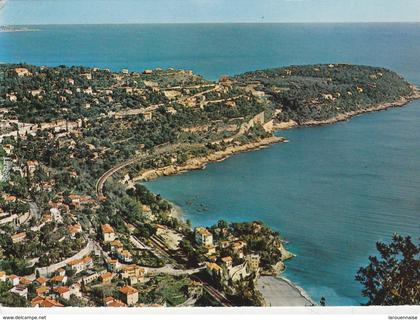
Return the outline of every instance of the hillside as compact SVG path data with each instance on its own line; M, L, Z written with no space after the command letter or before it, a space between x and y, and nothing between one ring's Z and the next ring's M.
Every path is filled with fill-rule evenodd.
M395 102L404 97L410 96L413 92L412 86L396 73L383 68L378 68L367 66L340 64L338 65L318 65L294 66L250 72L235 77L235 80L242 83L249 88L262 91L270 96L270 100L278 111L276 117L280 121L286 121L293 120L300 124L304 124L309 121L320 121L330 119L344 113L358 111L378 104Z
M187 70L159 69L136 72L78 67L44 67L5 64L0 66L0 160L1 181L0 212L0 269L4 276L29 284L27 299L16 299L12 282L0 288L0 304L8 306L27 306L36 296L40 285L46 283L52 288L63 288L63 272L72 284L83 283L86 289L81 292L73 288L81 299L59 300L65 306L102 306L105 294L118 302L127 280L140 292L137 305L158 304L179 305L203 293L201 279L229 297L218 303L224 306L237 305L262 305L261 298L253 283L260 272L275 274L289 256L279 234L260 222L230 224L224 221L211 228L192 228L189 223L178 219L171 204L160 196L152 193L138 181L200 168L212 161L220 161L233 154L252 150L285 140L274 135L275 123L292 119L303 125L315 120L329 119L354 111L362 112L377 104L402 105L401 98L412 98L413 88L395 73L382 69L359 66L301 66L252 72L236 77L222 77L218 82L208 81ZM147 268L158 269L166 275L148 275ZM159 283L163 281L170 284L164 291ZM97 245L101 248L99 256L95 254ZM39 275L45 277L32 282Z

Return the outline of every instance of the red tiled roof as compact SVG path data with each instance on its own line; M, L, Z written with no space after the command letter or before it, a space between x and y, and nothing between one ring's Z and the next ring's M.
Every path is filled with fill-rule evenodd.
M55 276L52 278L51 279L52 282L62 282L64 280L64 276L56 275L58 276Z
M49 291L50 289L50 288L46 286L42 286L36 289L36 293L39 295L41 295Z
M113 274L111 272L107 272L107 273L101 275L100 277L102 280L111 279L113 278Z
M129 295L134 294L138 292L138 290L132 287L127 285L128 286L125 286L121 288L120 288L119 292L120 292L125 295Z
M108 224L104 224L100 227L102 228L102 232L105 233L114 233L114 231L112 227Z
M211 235L210 231L205 228L201 227L199 227L195 229L195 231L205 236L209 236Z
M65 293L70 291L68 287L64 286L60 286L55 288L54 287L54 292L55 292L61 295Z
M20 284L24 285L28 285L32 283L33 282L24 277L23 276L20 280Z
M108 305L108 307L126 307L126 304L118 300L115 300L111 302Z
M93 260L91 257L88 256L84 257L82 260L81 258L82 263L86 263L84 264L88 263L91 263Z
M110 296L106 297L104 300L105 304L107 304L115 300L114 299L114 298Z
M39 305L42 307L50 308L53 307L64 307L63 305L55 300L53 299L47 298Z
M48 279L44 277L41 276L36 279L34 280L37 282L41 284L46 283Z
M44 300L45 299L39 296L37 296L31 300L31 305L34 306L35 306L43 302Z

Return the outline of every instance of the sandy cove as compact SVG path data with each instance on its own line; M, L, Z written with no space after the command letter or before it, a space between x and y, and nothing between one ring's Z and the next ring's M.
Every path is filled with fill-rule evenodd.
M260 149L271 144L285 142L286 140L281 137L272 136L267 138L261 139L257 141L238 146L234 146L228 147L224 150L215 152L206 156L189 159L187 161L184 165L178 166L172 165L160 168L144 170L139 176L134 178L134 181L148 181L153 180L161 176L168 176L191 170L196 170L205 168L206 164L210 162L219 162L224 160L235 154Z

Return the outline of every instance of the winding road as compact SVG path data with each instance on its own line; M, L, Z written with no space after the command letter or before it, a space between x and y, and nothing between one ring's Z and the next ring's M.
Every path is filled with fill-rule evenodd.
M132 159L115 166L107 171L97 180L96 187L96 194L99 200L104 199L105 197L103 193L103 187L108 178L110 177L118 171L145 158L143 157L137 157Z
M106 198L103 192L103 188L108 178L109 178L117 172L131 165L143 160L148 156L155 156L176 149L181 148L184 146L188 146L190 147L195 145L193 144L180 143L172 145L167 143L165 143L155 147L153 153L146 153L146 152L141 155L125 161L113 167L107 171L97 180L96 185L96 195L99 200Z

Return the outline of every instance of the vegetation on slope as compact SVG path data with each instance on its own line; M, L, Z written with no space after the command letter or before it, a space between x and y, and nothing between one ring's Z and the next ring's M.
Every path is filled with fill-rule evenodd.
M420 243L416 244L412 242L411 237L403 237L395 233L390 244L379 242L376 245L380 257L374 256L369 257L369 265L365 267L360 268L356 276L356 280L360 282L364 287L362 295L368 299L367 305L420 305L420 286L419 282L420 276Z
M318 65L294 66L250 72L234 77L237 81L253 86L269 95L272 102L277 109L282 111L276 115L279 121L286 121L293 120L301 124L310 121L319 121L330 119L344 113L358 111L378 104L395 102L405 96L411 95L413 90L409 83L394 72L381 68L366 66L341 64L337 65Z

